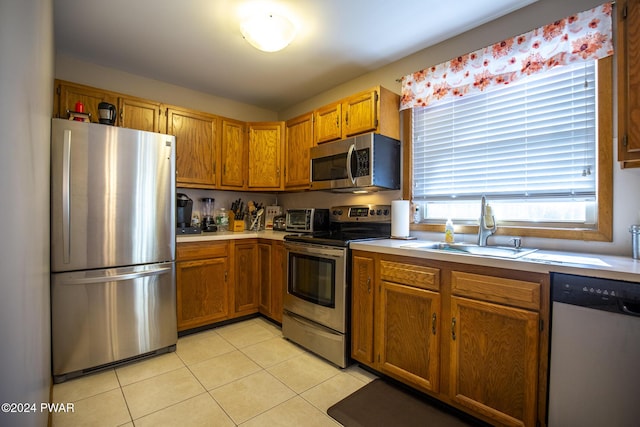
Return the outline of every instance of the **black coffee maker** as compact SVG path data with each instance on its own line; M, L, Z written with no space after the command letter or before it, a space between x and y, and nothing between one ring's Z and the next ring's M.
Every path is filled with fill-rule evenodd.
M114 105L106 102L101 102L98 106L99 123L104 124L111 125L115 125L116 115L116 109Z
M200 228L191 226L191 220L193 205L193 201L185 193L177 193L176 198L177 207L176 211L177 227L176 234L198 234L201 232Z

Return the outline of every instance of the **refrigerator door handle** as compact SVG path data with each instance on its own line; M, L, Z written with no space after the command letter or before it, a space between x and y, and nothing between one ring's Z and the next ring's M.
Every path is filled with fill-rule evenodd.
M171 271L173 267L173 263L170 262L161 264L141 270L131 271L131 269L126 269L125 272L120 272L116 269L107 270L109 273L113 272L115 274L105 274L89 276L78 276L65 278L65 284L72 285L99 283L123 281L132 280L138 278L156 275L164 274Z
M71 130L65 128L64 132L63 145L62 183L62 229L63 251L63 264L70 264L70 190L71 192L70 184L71 150Z

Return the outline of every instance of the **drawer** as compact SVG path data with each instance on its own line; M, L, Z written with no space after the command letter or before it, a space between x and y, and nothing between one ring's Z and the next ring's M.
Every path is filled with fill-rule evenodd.
M210 258L223 257L228 255L228 242L218 242L207 241L201 242L178 243L176 247L176 257L177 261L203 259Z
M440 287L440 270L433 268L410 264L382 260L380 263L380 275L382 280L393 282L430 290L439 291Z
M509 305L538 311L540 308L540 283L483 275L455 271L451 272L452 292L454 295L467 297L479 300Z

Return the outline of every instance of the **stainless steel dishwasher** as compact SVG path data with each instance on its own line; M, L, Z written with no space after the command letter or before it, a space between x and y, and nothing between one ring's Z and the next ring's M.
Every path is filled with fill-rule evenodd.
M640 283L628 282L552 273L551 282L552 301L548 415L548 427L603 427L636 427L640 425Z

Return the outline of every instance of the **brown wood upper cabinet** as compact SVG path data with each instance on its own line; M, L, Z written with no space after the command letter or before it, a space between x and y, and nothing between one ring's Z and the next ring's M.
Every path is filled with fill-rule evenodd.
M322 143L341 139L342 135L342 105L340 101L332 104L322 107L314 111L314 140L316 145Z
M60 80L55 80L54 112L53 116L59 118L67 118L67 111L74 111L76 102L82 102L86 113L91 113L91 123L99 123L98 106L101 102L110 103L117 107L116 125L121 127L154 132L166 132L166 121L162 120L162 105L157 102L82 85Z
M396 139L400 138L399 121L399 95L379 86L353 95L344 99L320 108L314 111L314 143L318 144L349 137L368 132L376 132Z
M285 189L307 189L310 185L310 149L313 145L313 113L310 112L301 116L291 119L286 122L285 151Z
M640 167L640 124L640 0L628 0L616 5L618 26L617 33L618 98L618 159L623 167Z
M176 136L176 185L180 187L205 188L215 188L217 183L216 166L219 151L218 142L218 116L211 115L170 106L167 110L167 133Z
M247 190L271 191L283 189L283 176L282 165L284 141L284 122L265 122L261 123L248 123L248 169Z
M134 97L118 97L118 109L117 113L118 117L118 126L146 131L166 133L166 120L162 120L162 108L161 103Z
M77 102L81 102L84 106L84 112L91 115L90 119L92 123L99 123L98 106L101 102L107 102L116 106L118 103L118 95L108 91L78 84L59 80L55 80L54 107L53 117L66 119L68 116L67 111L75 111L75 106Z
M246 127L244 122L223 118L221 121L221 160L222 170L221 174L220 187L224 189L243 189L246 181L246 167L247 145L245 140L246 132Z

